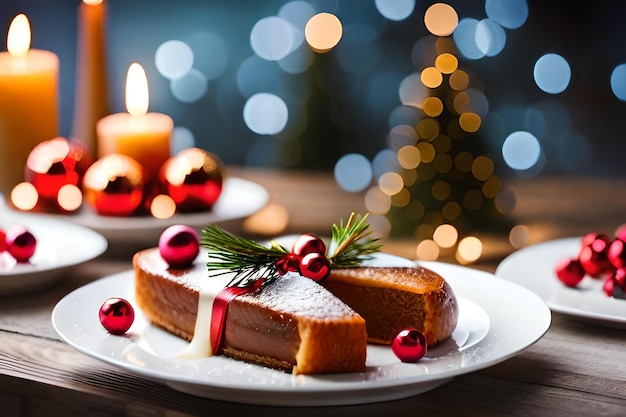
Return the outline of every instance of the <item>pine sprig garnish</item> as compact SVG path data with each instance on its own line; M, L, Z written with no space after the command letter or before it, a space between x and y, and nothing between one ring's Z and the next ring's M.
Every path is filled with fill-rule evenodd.
M215 225L208 225L201 232L201 245L208 249L208 258L207 267L214 276L235 272L236 274L228 286L248 286L260 279L267 283L274 279L278 274L276 269L275 262L290 251L273 241L270 248L226 231Z
M338 225L333 223L331 243L328 251L331 267L342 268L357 267L364 261L372 258L371 254L378 252L382 246L377 238L365 238L372 233L368 230L369 225L366 221L369 214L363 215L352 213L344 227L342 219Z
M261 286L265 285L277 278L284 272L277 267L277 263L292 257L299 257L273 240L270 247L264 246L255 242L228 232L215 225L208 225L202 231L200 244L208 250L208 258L207 267L211 276L221 275L234 272L236 276L230 281L229 286L246 287L257 284L261 279ZM366 238L370 233L369 226L366 222L368 215L362 216L353 212L344 226L343 221L332 225L331 241L325 255L326 268L342 268L357 267L364 261L371 258L373 253L379 251L382 245L378 243L378 239Z

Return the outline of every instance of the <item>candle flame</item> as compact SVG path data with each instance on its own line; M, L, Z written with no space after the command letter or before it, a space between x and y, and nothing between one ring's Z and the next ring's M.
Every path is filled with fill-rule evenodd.
M90 5L98 5L102 3L104 1L102 0L83 0L84 3Z
M149 104L149 93L147 79L145 72L142 66L136 62L130 65L127 75L126 88L126 107L128 112L133 116L137 117L145 115L147 113Z
M30 25L27 17L23 14L18 14L12 21L9 28L7 38L7 48L11 56L18 56L25 55L30 48L31 38L31 34Z

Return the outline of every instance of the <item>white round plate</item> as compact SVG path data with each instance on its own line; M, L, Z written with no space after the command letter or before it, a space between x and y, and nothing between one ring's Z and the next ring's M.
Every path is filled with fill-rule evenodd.
M87 228L63 221L39 215L13 212L0 207L0 228L6 230L15 225L21 225L31 232L37 240L37 245L35 253L28 263L18 263L5 251L0 254L0 294L9 294L36 289L52 283L56 280L61 278L64 272L71 267L78 265L94 258L104 253L107 248L107 241L102 235Z
M557 264L561 259L575 257L579 251L582 237L555 240L541 243L518 250L503 260L496 269L496 275L518 284L538 294L548 305L552 311L601 324L621 327L626 325L626 301L606 296L602 289L603 283L602 278L597 280L587 277L575 288L570 288L562 284L557 278L554 271Z
M359 373L320 375L295 375L219 356L195 360L171 359L187 347L187 342L150 324L138 308L134 324L125 336L114 336L107 333L99 323L98 310L104 299L113 296L123 297L134 303L133 271L129 271L95 281L70 293L57 304L52 315L53 326L63 339L79 351L142 376L163 382L177 390L203 397L240 403L288 406L312 406L369 403L404 398L425 392L446 383L457 376L490 366L514 356L540 339L547 330L551 320L550 311L540 298L528 290L484 272L448 264L425 262L421 264L442 274L452 286L459 300L460 314L458 326L450 340L428 351L426 356L417 363L401 363L387 346L368 346L367 371Z
M128 244L144 244L155 246L162 231L169 226L176 224L182 224L199 229L211 223L218 224L225 228L233 229L235 225L240 225L244 218L253 214L265 206L269 199L269 194L262 186L247 180L228 176L224 181L222 193L210 211L176 214L168 219L159 219L149 216L132 216L126 217L104 216L98 215L92 208L85 207L75 214L71 215L49 215L54 218L62 218L84 227L88 227L103 235L109 242L112 247L117 243Z

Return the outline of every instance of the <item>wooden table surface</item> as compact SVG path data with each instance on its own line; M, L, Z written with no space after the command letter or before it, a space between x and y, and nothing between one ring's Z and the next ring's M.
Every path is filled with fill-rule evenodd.
M461 376L431 391L405 399L372 404L318 408L312 407L274 407L237 404L200 398L178 392L160 383L139 377L78 352L61 340L52 327L50 317L53 307L62 296L86 283L117 272L129 270L131 253L118 250L74 268L55 287L19 295L0 297L0 416L174 416L205 415L315 416L323 414L330 416L352 415L371 416L415 415L460 416L468 415L493 416L582 416L594 415L626 416L626 328L605 327L553 313L551 327L542 339L519 354L499 364ZM529 244L560 237L579 236L593 229L611 233L626 220L626 180L551 178L511 180L509 184L518 199L511 218L529 227ZM364 211L362 195L345 193L338 188L328 174L237 169L232 168L233 175L250 179L266 187L270 194L270 203L287 209L289 220L285 233L320 232L351 211ZM493 272L499 261L514 250L505 236L491 236L485 239L485 258L470 267ZM385 243L385 251L408 257L414 256L415 243L408 240L391 240Z

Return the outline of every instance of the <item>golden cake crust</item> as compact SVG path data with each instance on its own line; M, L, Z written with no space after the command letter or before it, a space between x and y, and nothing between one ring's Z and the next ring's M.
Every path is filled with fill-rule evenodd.
M322 283L325 287L360 314L366 320L369 342L390 344L397 333L405 328L415 328L424 333L429 346L434 346L449 338L456 327L458 319L458 305L454 292L443 277L431 270L419 267L363 267L332 270L330 276Z

